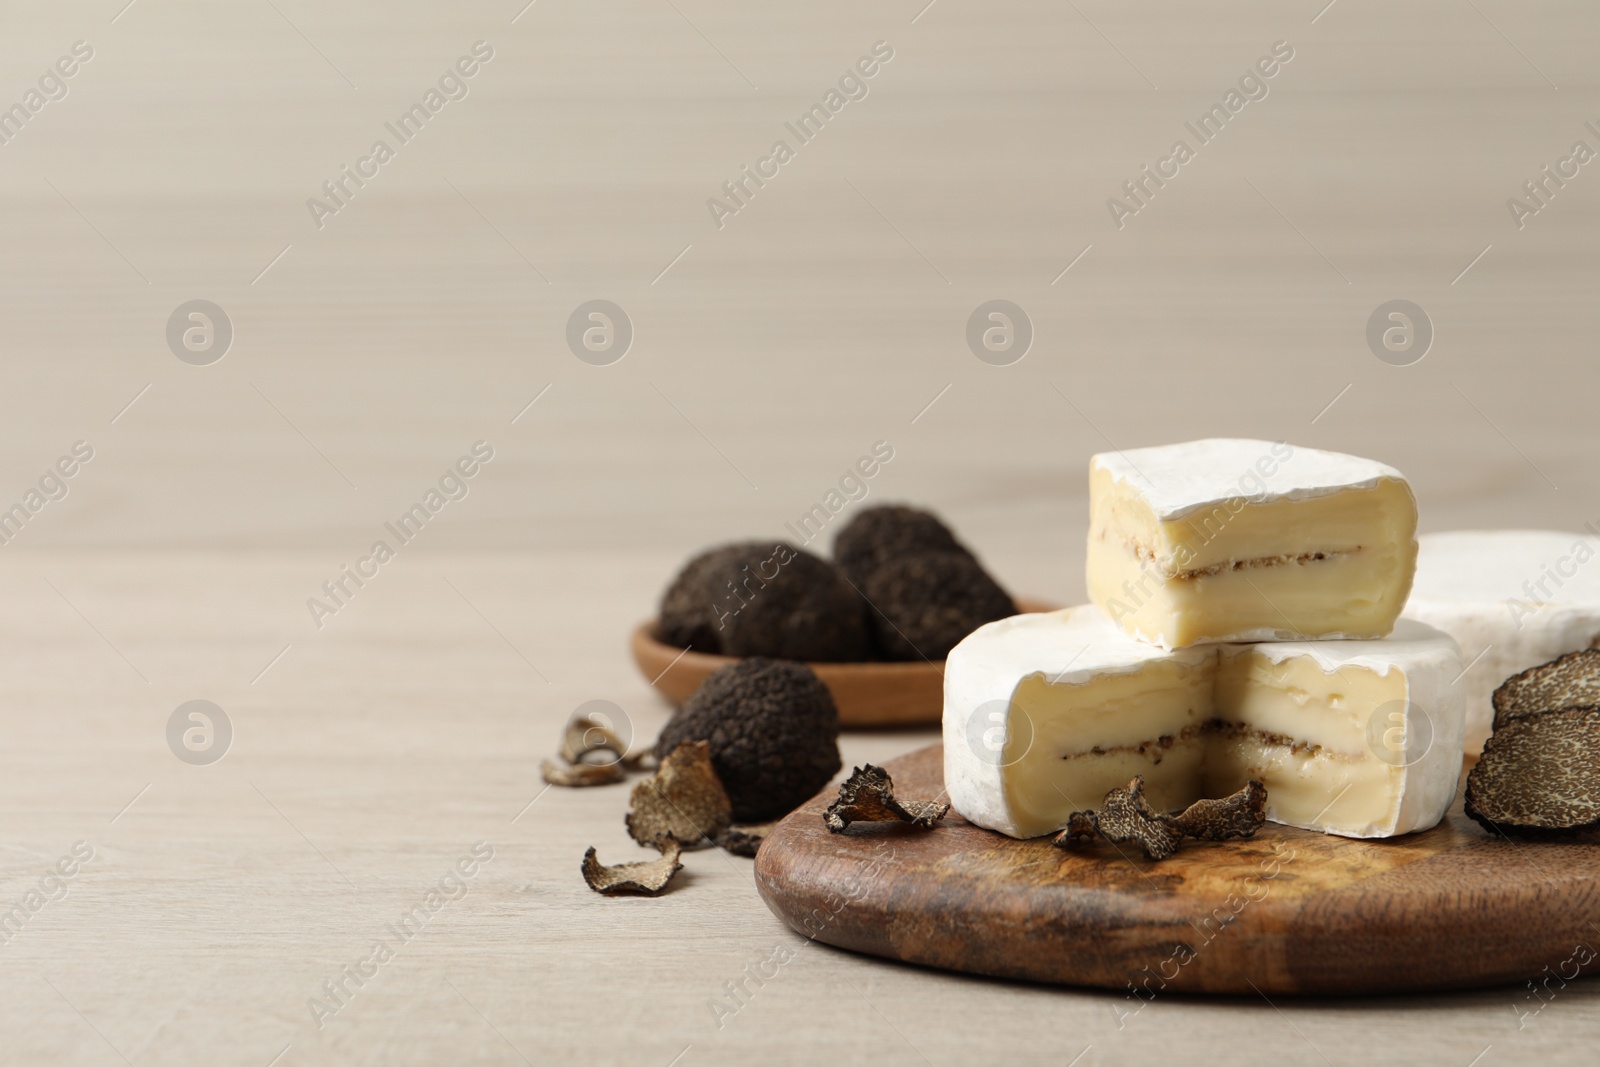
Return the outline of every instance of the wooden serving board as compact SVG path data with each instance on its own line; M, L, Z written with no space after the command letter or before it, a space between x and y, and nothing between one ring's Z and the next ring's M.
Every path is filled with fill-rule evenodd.
M1249 841L1187 842L1174 857L1154 863L1129 844L1057 850L1048 837L1019 842L951 816L931 832L896 824L855 825L839 836L826 831L820 815L835 794L830 789L787 817L761 846L755 863L758 888L771 910L803 935L854 951L963 972L1118 990L1144 1001L1162 991L1256 994L1348 994L1452 989L1516 982L1545 973L1566 976L1600 950L1600 847L1594 836L1560 842L1513 841L1489 834L1455 808L1441 827L1387 841L1359 841L1270 824ZM889 762L897 796L912 800L942 797L942 746L934 745Z

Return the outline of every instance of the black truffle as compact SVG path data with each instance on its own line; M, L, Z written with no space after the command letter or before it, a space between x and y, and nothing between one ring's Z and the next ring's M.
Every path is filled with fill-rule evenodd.
M796 662L755 657L723 667L710 675L673 716L656 741L655 752L663 757L683 741L704 740L709 744L712 764L732 803L732 818L738 823L763 822L785 815L822 789L842 765L837 743L838 714L830 692L808 667Z
M831 833L842 833L854 822L875 823L901 821L920 829L932 829L949 813L950 804L936 801L902 801L895 796L892 779L886 770L869 763L853 770L852 775L840 786L838 796L823 813L824 824Z
M1054 846L1065 849L1092 842L1097 835L1113 843L1137 842L1149 860L1165 859L1176 851L1184 837L1215 841L1251 838L1264 824L1267 792L1262 782L1253 780L1225 798L1198 800L1180 813L1172 814L1151 808L1143 793L1144 778L1136 775L1126 788L1114 788L1105 795L1101 809L1071 812L1066 828L1054 838Z
M1464 812L1489 830L1528 836L1557 836L1581 830L1600 828L1600 706L1583 706L1526 715L1496 726L1467 780Z
M880 652L889 660L942 660L957 643L981 625L1016 614L1014 601L970 555L945 552L914 555L886 562L870 575L863 587Z
M1586 649L1567 654L1547 663L1530 668L1506 680L1493 694L1494 727L1498 729L1518 718L1562 708L1600 704L1600 650Z
M730 569L738 570L742 546L726 546L705 551L689 560L674 577L663 594L658 613L655 636L665 643L699 652L720 653L721 645L711 607L721 598L714 600L709 575Z
M929 552L971 555L968 549L958 542L951 530L933 513L902 505L885 505L862 509L837 533L833 547L833 558L841 572L860 588L880 566L892 560Z
M863 602L859 594L829 562L785 542L741 542L709 550L691 559L670 584L662 598L656 636L664 642L698 651L736 656L771 656L805 661L844 662L872 659L872 645Z

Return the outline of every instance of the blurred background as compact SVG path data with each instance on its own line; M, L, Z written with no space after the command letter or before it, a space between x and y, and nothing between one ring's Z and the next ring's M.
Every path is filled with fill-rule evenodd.
M5 313L0 319L0 490L17 496L77 438L93 443L94 464L9 548L314 548L339 561L413 500L476 439L496 453L471 500L430 527L423 549L693 548L722 536L768 534L807 509L877 439L897 450L872 494L935 505L989 556L1077 554L1088 456L1099 450L1216 435L1258 436L1376 455L1414 479L1426 529L1505 524L1575 526L1600 514L1587 451L1572 448L1596 386L1593 231L1600 187L1585 167L1519 228L1506 202L1583 140L1600 150L1583 4L1411 3L1292 4L868 4L580 3L340 4L115 0L12 6L0 50L4 100L19 99L79 40L94 54L0 149ZM1436 338L1420 363L1392 367L1368 349L1367 318L1390 299L1413 300L1430 316ZM981 363L964 337L972 310L997 297L1022 307L1035 330L1027 355L1008 367ZM593 298L614 301L633 323L632 347L609 367L581 363L565 342L569 315ZM175 359L164 336L169 315L194 298L222 307L235 333L221 361L199 368ZM881 41L894 55L808 144L786 130ZM407 144L386 130L481 40L493 55ZM1293 55L1206 145L1184 127L1208 112L1281 41ZM1182 138L1196 155L1119 228L1107 203ZM396 153L320 228L306 203L383 139ZM795 157L719 226L707 204L782 139ZM1074 591L1066 573L1009 577Z
M91 872L8 946L6 1045L17 1056L183 1061L344 1062L508 1056L491 1018L519 1049L589 1063L596 1002L616 1011L632 1063L825 1056L923 1062L872 1017L775 1048L767 1028L834 1016L841 973L944 1061L992 1054L992 1032L1066 1062L1058 1034L1083 1030L1094 1063L1169 1056L1175 1037L1244 1063L1343 1047L1348 1019L1296 1008L1239 1047L1249 1008L1163 1005L1174 1021L1115 1036L1099 1001L819 957L731 1035L710 1032L702 1000L784 934L739 869L708 859L650 912L594 897L575 876L584 846L631 859L619 793L541 789L535 764L584 700L614 700L644 743L669 712L627 660L625 638L687 555L722 539L781 537L881 441L893 450L865 497L937 509L1015 594L1081 601L1087 458L1100 451L1222 435L1280 439L1387 460L1411 477L1425 529L1600 523L1595 437L1600 121L1592 5L1478 0L1069 1L395 0L55 0L3 5L0 59L0 679L11 761L0 783L0 888L13 900L80 837L98 848ZM311 1027L304 1001L480 837L501 849L481 887L325 1031ZM1486 994L1426 1004L1437 1026L1417 1030L1406 998L1361 1008L1367 1033L1413 1035L1464 1065L1512 1018ZM190 766L165 734L174 707L204 697L227 710L233 746L214 767ZM307 606L382 539L398 554L329 617ZM1556 1063L1583 1019L1552 1011L1515 1047ZM847 736L845 766L924 744L927 732ZM433 491L441 504L407 544L386 529ZM925 1008L954 989L983 1008L983 1025ZM443 480L478 443L493 454L468 478Z

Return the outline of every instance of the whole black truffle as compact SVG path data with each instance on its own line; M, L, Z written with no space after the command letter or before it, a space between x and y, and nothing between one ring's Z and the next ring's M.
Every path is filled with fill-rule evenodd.
M691 559L668 586L660 607L657 636L663 642L700 651L736 656L772 656L805 661L842 662L872 659L872 644L861 596L829 562L785 542L743 542L712 549Z
M672 717L657 740L654 752L663 758L684 740L705 740L709 745L712 764L728 793L735 823L765 822L785 815L822 789L842 766L837 744L838 714L830 692L809 668L797 662L754 657L724 667L711 674Z
M958 542L949 528L931 512L901 505L881 505L860 510L837 534L833 546L833 560L846 577L858 587L863 587L870 576L883 564L891 560L928 552L971 554L967 548Z
M943 659L956 644L983 624L1016 614L1014 601L970 555L945 552L914 555L886 562L871 574L862 589L873 610L871 614L878 646L885 658L892 660Z
M729 550L738 551L735 546L708 550L690 559L673 578L662 596L656 626L656 637L663 642L679 647L686 647L698 652L719 653L721 645L711 613L710 584L707 575L726 568L733 558Z
M726 583L741 575L749 556L770 547L739 543L709 549L691 558L677 573L664 591L659 608L656 635L663 642L696 651L716 654L722 652L722 634L718 612L726 598L730 596Z

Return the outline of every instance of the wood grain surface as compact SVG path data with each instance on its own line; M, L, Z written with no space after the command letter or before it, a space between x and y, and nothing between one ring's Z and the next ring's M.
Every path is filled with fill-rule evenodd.
M1600 911L1600 847L1592 837L1559 843L1516 842L1486 832L1456 809L1434 830L1383 841L1358 841L1270 823L1248 841L1190 842L1167 860L1151 862L1132 844L1059 849L1046 837L1021 842L970 824L954 813L931 833L892 824L868 824L835 835L824 828L820 813L834 797L824 793L787 817L762 846L756 860L757 882L768 905L798 932L844 948L957 971L1109 989L1126 994L1132 1009L1166 991L1245 994L1383 994L1494 985L1540 977L1553 960L1565 962L1565 981L1595 961L1589 917ZM888 763L898 795L911 800L943 796L943 748L934 744Z

